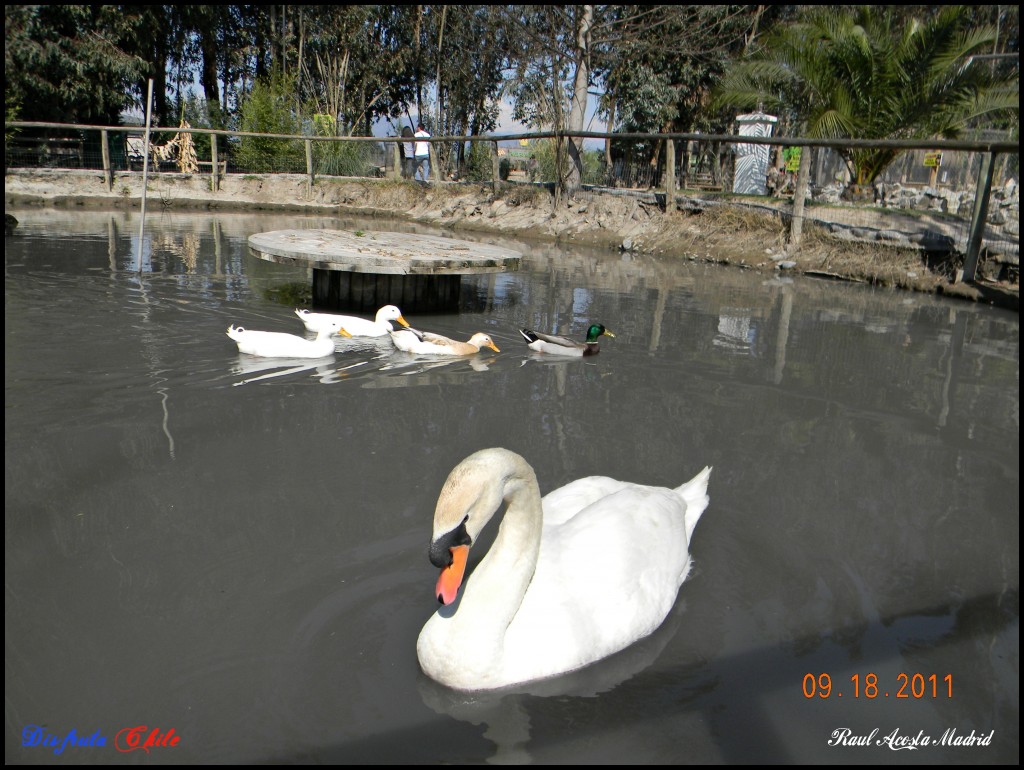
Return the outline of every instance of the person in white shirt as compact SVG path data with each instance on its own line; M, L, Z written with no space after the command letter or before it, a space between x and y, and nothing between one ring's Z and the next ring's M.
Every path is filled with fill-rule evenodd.
M415 167L414 178L424 182L429 180L430 163L429 156L429 143L424 141L417 141L415 144ZM416 138L431 137L422 124L418 124L415 136Z

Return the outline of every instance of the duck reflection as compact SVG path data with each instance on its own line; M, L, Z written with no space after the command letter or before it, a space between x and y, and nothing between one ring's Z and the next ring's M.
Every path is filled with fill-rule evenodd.
M379 367L379 372L400 376L416 376L416 384L438 384L442 382L461 381L472 372L487 372L497 359L496 356L482 357L478 355L472 357L439 359L435 357L422 356L400 353L393 353L388 362ZM367 387L387 387L395 383L386 380L365 383ZM437 376L418 377L433 371Z
M329 384L341 380L344 369L339 370L334 364L334 356L330 355L319 359L299 360L292 358L262 358L239 353L237 362L231 369L233 375L252 375L261 372L267 373L253 377L249 376L233 385L243 385L263 380L286 376L308 371L315 371L320 383Z

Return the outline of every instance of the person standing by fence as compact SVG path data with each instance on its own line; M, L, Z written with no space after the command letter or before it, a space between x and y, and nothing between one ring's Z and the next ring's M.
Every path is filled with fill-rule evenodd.
M430 142L418 141L415 144L415 168L414 177L426 183L429 179L430 167L429 153ZM414 136L418 139L431 137L424 127L421 123L417 125L417 130Z
M415 154L412 127L406 126L402 128L401 136L407 140L401 143L403 154L401 174L403 178L412 179L415 168L415 161L414 156Z

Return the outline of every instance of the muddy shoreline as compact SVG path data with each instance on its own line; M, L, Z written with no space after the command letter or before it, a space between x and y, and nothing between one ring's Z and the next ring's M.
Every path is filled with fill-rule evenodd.
M209 177L163 172L149 175L147 206L186 210L264 210L397 217L446 229L495 233L558 242L586 244L601 248L659 254L765 272L787 272L944 295L1019 311L1018 285L983 277L971 285L949 280L956 266L940 261L929 264L922 250L840 240L821 227L808 225L799 251L786 251L788 227L783 213L764 208L711 205L698 197L681 196L681 202L667 210L663 200L652 193L614 194L584 190L575 199L555 205L551 192L542 186L507 185L496 196L489 183L450 183L428 186L409 181L320 178L310 186L305 175L225 175L215 193ZM116 173L109 190L100 171L18 170L5 174L5 207L54 207L139 208L141 200L141 173Z

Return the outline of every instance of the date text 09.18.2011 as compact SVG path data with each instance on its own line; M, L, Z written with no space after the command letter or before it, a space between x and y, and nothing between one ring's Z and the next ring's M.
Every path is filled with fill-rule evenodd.
M904 699L911 699L953 697L952 675L924 674L918 673L910 674L901 672L896 676L891 689L886 689L874 672L863 674L854 674L849 678L853 689L847 691L847 695L857 698L873 699L878 697ZM832 677L827 673L813 674L808 672L803 679L802 687L804 697L809 699L817 697L823 699L843 697L843 692L834 687Z

